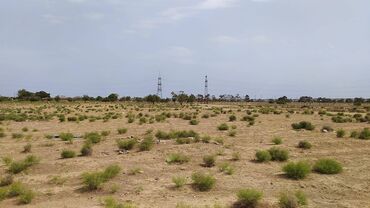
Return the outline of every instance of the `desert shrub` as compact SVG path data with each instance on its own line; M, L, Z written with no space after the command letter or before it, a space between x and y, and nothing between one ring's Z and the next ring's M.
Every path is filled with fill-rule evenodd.
M101 135L97 132L88 132L90 133L85 133L84 138L87 142L89 142L93 144L96 144L100 142L101 140Z
M283 166L283 170L288 178L296 179L296 180L300 179L304 179L311 171L311 167L309 163L306 161L299 161L295 163L293 162L291 162Z
M240 160L241 157L239 152L234 152L233 151L231 160L236 161Z
M256 160L259 162L267 162L271 160L272 158L270 152L265 150L259 150L261 151L257 151L255 155L256 156Z
M273 147L268 150L268 152L269 152L271 156L271 160L274 161L284 161L288 160L289 156L289 152L287 150L275 147Z
M24 137L25 136L21 133L12 133L12 138L15 139L19 139Z
M206 135L202 137L201 138L200 140L204 143L209 143L210 142L212 138L208 135Z
M67 141L71 142L74 138L74 135L71 133L60 133L59 136L62 141Z
M63 159L70 158L74 158L76 155L75 151L71 150L63 150L61 154L61 156Z
M110 131L101 131L101 135L105 137L109 135L110 135Z
M203 162L205 167L213 167L215 164L216 156L214 155L207 155L203 157Z
M230 130L228 134L230 137L235 137L237 133L235 130Z
M85 142L85 143L82 147L80 151L81 155L84 156L88 156L92 155L93 150L92 147L92 143L88 142Z
M0 188L0 202L5 199L6 199L6 198L8 195L8 188L6 187L2 188L1 186Z
M234 115L230 115L229 117L229 121L232 122L237 120L237 117Z
M74 122L78 121L78 118L74 116L70 116L72 117L67 117L67 120L70 122Z
M195 188L200 191L208 191L214 187L216 180L213 176L199 172L196 172L192 174L193 185L194 187Z
M300 141L298 144L298 148L306 149L310 149L312 147L311 143L306 140L302 140L304 141Z
M28 127L23 127L22 130L24 132L28 132L29 128L28 130Z
M199 123L199 121L195 119L193 119L189 121L189 124L192 125L198 125Z
M237 200L238 207L248 207L253 208L257 206L259 201L262 199L263 193L254 189L241 189L243 190L239 190L237 194L238 202Z
M21 195L26 189L26 188L22 183L18 182L16 182L12 183L9 187L8 192L8 197L15 197Z
M0 138L2 138L6 137L6 134L4 132L0 131Z
M314 126L312 123L306 121L302 121L298 123L293 123L292 126L293 129L298 130L303 129L308 130L312 131L310 130L314 130L315 127Z
M208 114L203 114L202 117L203 118L207 119L208 118L211 116Z
M11 175L7 175L4 177L0 178L0 187L3 186L7 186L13 183L13 176Z
M359 137L359 139L368 140L370 140L370 130L369 128L365 128L360 132Z
M9 163L9 172L14 173L12 174L17 174L36 164L40 161L39 160L36 156L30 155L29 155L22 161L13 161Z
M128 129L126 128L120 128L118 129L117 130L118 134L123 134L127 133Z
M154 140L152 136L151 135L147 135L139 145L139 150L142 151L147 151L151 150L154 145Z
M130 175L136 175L143 172L142 171L140 168L133 168L129 170L128 173Z
M274 137L272 140L272 142L276 145L282 144L282 142L283 142L281 137Z
M337 130L336 134L337 138L343 138L344 137L346 133L345 130L341 129L340 129L338 130Z
M218 130L222 131L226 131L230 128L229 127L226 123L224 123L220 124L218 127L217 126Z
M180 188L184 186L186 183L186 178L181 176L176 176L172 178L172 182L174 183L176 188Z
M285 192L280 194L279 201L279 207L282 208L297 208L304 205L307 205L307 200L306 196L303 192L299 191L294 192L296 193L289 192Z
M335 160L331 159L320 159L314 164L313 169L316 172L323 174L336 174L342 172L342 166L340 163Z
M171 139L169 134L163 131L159 130L158 130L155 135L156 138L158 139L167 140Z
M176 163L177 164L182 164L187 162L191 159L189 157L181 153L172 153L168 155L166 159L166 162L170 164Z
M31 203L34 197L35 197L35 193L32 191L30 190L26 190L22 192L19 196L19 202L22 204L27 204Z
M83 183L84 184L86 189L89 190L95 190L100 188L102 184L106 182L114 177L119 173L121 169L119 166L115 165L112 165L108 167L103 171L101 172L94 172L88 173L90 172L85 173L82 175Z
M32 145L29 143L25 145L22 152L25 153L27 153L31 152Z
M194 141L193 138L189 137L187 138L177 138L176 141L177 144L189 144L193 142Z
M113 198L112 197L108 197L104 199L104 207L107 208L136 208L136 206L131 203L127 203L123 204L118 202Z
M117 140L117 145L120 150L129 150L133 149L137 142L138 141L134 138L130 138L132 139L124 139L126 140L121 139Z
M351 131L350 136L352 138L358 138L359 136L359 132L355 131Z
M323 126L321 130L321 132L332 132L334 129L330 126Z
M224 144L224 139L220 137L216 137L215 139L214 137L214 141L218 144Z
M228 175L232 175L235 171L235 170L234 166L233 166L228 163L224 163L220 165L219 170L224 173Z

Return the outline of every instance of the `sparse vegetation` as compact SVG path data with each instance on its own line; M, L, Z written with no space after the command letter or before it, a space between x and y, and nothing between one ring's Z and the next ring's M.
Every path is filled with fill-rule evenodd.
M230 128L229 127L226 123L224 123L220 124L218 127L217 126L218 130L222 131L226 131Z
M174 183L176 188L180 188L184 186L186 183L186 178L181 176L175 176L172 178L172 182Z
M191 159L189 157L181 153L172 153L168 155L166 159L166 162L170 164L176 163L177 164L182 164L187 162Z
M129 150L133 149L136 144L137 144L137 140L135 138L131 138L129 139L121 139L117 140L117 145L120 150Z
M203 162L205 167L211 167L215 166L216 156L214 155L205 155L203 158Z
M267 162L271 160L272 158L270 152L265 150L259 150L261 151L257 151L255 155L256 156L256 160L259 162Z
M306 161L300 161L296 162L291 162L284 166L283 169L283 170L288 178L297 179L295 180L304 179L311 171L311 165Z
M208 191L211 189L212 189L216 182L216 180L213 176L199 172L196 172L192 174L193 185L194 187L195 188L200 191Z
M300 141L298 144L298 148L305 149L311 149L312 146L311 143L306 140L302 140L304 141Z
M63 150L61 154L61 157L65 159L68 158L74 158L76 155L75 151L71 150Z
M274 161L284 161L288 160L289 156L289 152L287 150L276 147L273 147L268 150L268 152L269 152L271 156L271 160Z
M95 190L101 188L101 185L111 179L115 177L121 170L122 169L118 166L116 165L112 165L108 167L103 171L101 172L87 172L82 175L83 180L83 184L84 184L86 189L89 190Z
M341 129L337 130L336 136L338 137L336 138L343 138L344 137L346 133L345 130Z
M235 207L248 207L252 208L257 207L259 201L262 199L263 193L254 189L241 189L243 190L239 190L237 194L238 201L237 202L237 206Z
M320 159L314 164L313 169L316 172L323 174L336 174L342 172L342 166L340 163L335 160L331 159Z
M303 129L311 131L314 130L315 126L310 122L306 121L302 121L298 123L293 123L292 126L293 129L298 130Z

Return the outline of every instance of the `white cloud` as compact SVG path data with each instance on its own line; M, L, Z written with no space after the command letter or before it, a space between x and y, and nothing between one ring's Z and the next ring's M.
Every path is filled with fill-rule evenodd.
M201 9L207 10L218 9L224 8L231 7L235 5L237 1L235 0L205 0L197 5L196 8Z
M61 24L65 22L66 20L66 18L62 16L58 16L50 14L46 14L41 16L49 23L52 24Z

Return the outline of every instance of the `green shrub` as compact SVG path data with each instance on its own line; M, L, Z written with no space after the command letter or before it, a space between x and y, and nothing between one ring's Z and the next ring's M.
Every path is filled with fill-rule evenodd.
M276 145L282 144L282 138L278 137L276 137L272 139L272 142Z
M0 187L3 186L7 186L13 183L13 176L11 175L7 175L4 177L0 178Z
M356 131L351 131L350 137L353 138L358 138L359 137L359 133Z
M270 152L265 150L259 150L261 151L257 151L255 155L256 156L256 160L259 162L267 162L271 160L272 158Z
M19 139L24 137L25 136L21 133L12 133L12 138L15 139Z
M148 137L147 135L139 145L140 152L141 151L147 151L151 150L154 145L154 140L152 136L150 135L148 135Z
M0 138L2 138L6 137L6 134L4 132L0 131Z
M234 152L233 151L231 160L236 161L240 160L240 156L241 157L239 152Z
M203 162L205 167L213 167L215 164L216 156L212 155L207 155L203 157Z
M209 143L210 142L212 138L210 136L206 135L202 137L201 136L201 141L204 143Z
M232 175L233 174L235 170L234 166L233 166L228 163L224 163L220 165L219 170L224 173L228 175Z
M199 172L196 172L192 174L193 185L194 187L195 188L200 191L208 191L214 187L216 180L213 176Z
M229 121L232 122L237 120L237 117L234 115L230 115L229 117Z
M28 127L23 127L22 130L24 132L28 132L29 128L28 130Z
M65 159L66 158L74 158L76 155L75 151L71 150L63 150L61 154L61 157Z
M93 150L92 147L92 143L88 142L85 142L85 143L82 147L80 151L81 155L84 156L88 156L92 155Z
M101 140L101 135L97 132L88 132L90 133L85 133L84 138L87 142L89 142L93 144L96 144L100 142Z
M269 152L271 156L271 160L274 161L284 161L288 160L289 156L289 152L287 150L275 147L273 147L268 150L268 152Z
M238 201L237 202L238 206L236 207L248 207L253 208L257 206L259 201L262 199L263 193L254 189L241 189L243 190L239 190L237 194Z
M368 140L370 140L370 130L369 128L365 128L360 132L359 137L359 139Z
M17 174L36 164L38 164L39 160L36 156L30 155L29 155L22 161L13 161L8 164L9 166L9 172L14 173L12 174Z
M189 157L181 153L171 153L171 155L170 153L166 159L166 162L170 164L176 163L178 164L182 164L187 162L191 159Z
M74 135L71 133L60 133L59 136L62 141L67 141L72 142L73 138L74 140Z
M127 133L128 129L126 128L120 128L118 129L117 130L118 134L123 134Z
M189 124L192 125L198 125L199 123L199 121L195 119L193 119L189 121Z
M283 171L284 171L288 178L296 179L296 180L300 179L304 179L311 171L311 167L309 163L306 161L299 161L295 163L293 162L291 162L289 163L283 167Z
M282 208L297 208L304 205L307 205L307 200L306 196L303 192L299 191L298 191L294 193L289 192L281 193L279 199L279 207Z
M108 136L109 134L110 136L110 131L101 131L101 135L104 137Z
M298 123L293 123L292 126L292 128L296 130L303 129L312 131L315 128L313 124L312 126L312 123L306 121L302 121Z
M310 149L312 147L311 143L306 140L302 140L304 141L300 141L298 144L298 148L306 149Z
M120 150L129 150L133 149L137 142L137 140L133 138L124 140L121 139L117 140L117 145Z
M234 130L230 130L228 134L230 137L235 137L237 132Z
M314 165L313 170L316 172L323 174L336 174L342 172L342 167L340 163L332 159L319 159Z
M336 136L339 138L343 138L344 137L346 133L345 130L341 129L340 129L338 130L337 131Z
M119 173L121 169L119 166L115 165L112 165L108 167L103 171L101 172L96 172L88 173L90 172L85 173L82 175L83 183L84 184L86 189L89 190L95 190L100 188L102 184L106 182L114 177Z
M172 178L172 182L174 183L176 188L180 188L184 186L186 183L186 178L181 176L176 176Z
M6 187L2 188L1 186L0 188L0 202L5 199L6 199L6 198L8 195L8 188Z
M159 129L155 135L157 139L167 140L171 139L169 134L163 131L160 130Z
M8 192L8 197L15 197L21 195L26 189L26 188L22 183L18 182L16 182L12 183L9 187Z
M229 127L226 123L224 123L220 124L218 127L217 126L218 130L222 131L226 131L230 128Z
M114 198L110 197L106 197L108 198L104 199L104 204L105 208L136 208L136 206L130 203L126 203L124 204L117 202Z
M27 191L23 191L19 196L19 202L22 204L27 204L31 203L34 197L35 197L35 193L34 192L30 190L25 190Z

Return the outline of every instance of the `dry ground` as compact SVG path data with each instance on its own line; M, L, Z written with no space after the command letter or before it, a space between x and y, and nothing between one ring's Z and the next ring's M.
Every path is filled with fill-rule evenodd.
M329 125L335 129L343 128L348 131L369 127L368 123L333 123L328 116L320 117L316 111L314 115L292 114L287 118L285 112L279 115L271 114L259 114L254 125L249 127L245 121L239 121L245 114L246 106L228 105L223 107L232 109L238 119L234 122L228 122L229 113L206 119L200 118L203 113L212 111L206 109L210 107L203 104L198 118L200 123L194 126L187 121L179 118L169 118L165 122L139 125L137 120L129 125L125 117L104 122L100 120L93 122L87 120L80 122L60 122L56 119L49 121L27 121L23 122L3 121L0 127L4 128L7 136L0 139L0 157L9 156L17 160L25 158L27 154L32 154L41 158L40 163L32 167L24 173L16 174L15 180L20 181L36 191L37 195L30 205L17 205L17 199L7 199L0 202L0 207L23 207L42 208L61 207L70 208L103 207L99 200L107 196L113 196L120 201L131 201L139 207L174 207L181 202L196 206L218 204L229 205L236 201L236 192L242 188L255 188L264 192L263 201L271 204L276 203L280 192L286 190L303 190L309 199L309 207L338 207L357 208L370 207L370 141L347 138L336 138L335 132L325 133L320 132L322 125ZM302 159L314 161L320 158L334 158L343 164L344 171L336 175L323 175L312 173L305 179L299 181L287 179L282 175L281 168L286 162L253 163L256 150L267 149L273 146L271 139L275 136L283 137L283 142L280 146L289 150L291 162ZM194 130L202 135L224 138L224 145L209 143L198 143L179 145L172 141L165 141L155 145L151 151L140 152L135 149L127 154L117 154L116 139L131 136L141 137L148 129L159 130ZM71 144L55 139L45 139L44 134L57 134L61 132L70 132L76 135L82 135L86 132L98 131L107 130L111 132L103 141L93 147L93 155L89 157L78 157L70 159L60 159L61 150L68 148L79 151L83 143L83 139L77 139ZM117 164L124 170L117 177L105 184L102 190L91 192L81 192L81 174L87 171L101 170L111 164ZM173 188L171 177L181 175L190 178L192 173L199 170L211 173L218 179L215 186L210 192L197 192L188 185L178 191ZM217 164L227 161L236 166L234 175L226 175L220 172L218 167L206 168L200 165L205 154L215 153L222 150L225 154L217 157ZM191 157L190 162L180 165L170 165L165 162L166 156L174 152L182 152ZM304 120L312 122L317 128L313 131L293 131L290 124ZM227 132L217 131L217 126L224 122L237 125L237 137L228 137ZM10 133L21 132L24 126L30 129L25 135L32 134L32 139L13 139ZM314 146L309 150L302 150L296 147L298 142L304 139L309 140ZM54 175L67 179L63 185L57 185L49 182ZM0 104L1 108L29 107L33 104L16 104ZM26 154L21 152L27 143L32 143L32 152ZM240 161L230 161L232 153L238 151L241 155ZM144 172L136 175L127 174L131 168L139 168ZM124 135L117 135L117 128L128 127L128 132ZM126 115L131 107L112 110ZM110 193L110 187L116 183L120 189L115 193ZM0 164L0 175L6 174L7 166ZM189 108L176 111L172 108L166 111L179 112L193 110ZM75 108L78 104L65 104L69 108ZM100 104L100 108L114 104ZM87 103L80 106L91 106L96 105ZM250 104L249 108L255 108L257 104ZM147 113L147 107L141 111ZM31 130L38 129L37 133ZM155 114L160 112L149 112Z

